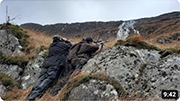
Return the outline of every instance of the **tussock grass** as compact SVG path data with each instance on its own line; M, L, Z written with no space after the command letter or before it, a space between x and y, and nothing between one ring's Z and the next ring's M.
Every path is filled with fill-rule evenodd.
M171 40L171 43L165 43L161 44L156 42L157 39L160 38L164 37L169 38L177 34L179 32L175 31L171 31L173 32L164 33L159 35L154 34L150 36L152 37L146 38L144 39L146 40L142 40L147 43L155 46L161 49L161 50L165 50L169 48L175 48L180 49L180 44L179 46L180 42L180 41L175 40Z
M29 38L27 39L29 42L28 48L28 52L26 56L31 57L37 56L35 55L40 51L44 49L48 49L50 44L51 44L53 40L52 41L52 37L44 35L43 33L35 32L29 31L31 30L27 30L23 29L26 31L27 31L27 33L29 36Z
M140 35L133 35L129 37L125 40L117 40L117 43L116 41L115 46L118 45L128 46L132 46L137 48L140 49L144 49L155 50L160 51L161 57L162 58L172 54L179 54L180 52L180 44L179 46L180 42L178 41L172 41L171 43L165 44L166 43L162 44L158 43L154 41L157 38L146 39L144 36ZM168 37L174 35L176 34L174 34L170 33L172 34L166 34L164 35Z
M48 48L50 43L52 42L52 38L43 34L44 33L37 33L27 30L25 30L21 28L17 25L9 24L2 24L1 26L0 24L0 29L6 29L4 30L8 29L9 32L16 36L19 40L21 46L23 46L23 48L22 50L26 53L24 54L16 54L5 56L7 55L4 55L1 51L0 53L1 59L0 57L0 62L1 64L16 65L21 66L19 67L24 68L27 64L29 60L36 56L39 51L45 49L47 49Z
M178 53L179 51L179 49L177 48L168 48L164 50L170 53Z
M0 80L4 86L14 85L15 83L15 82L11 77L4 73L3 74L0 70Z
M0 50L0 58L1 56L0 60L0 64L14 65L17 65L20 66L23 70L24 68L27 64L29 60L25 57L23 56L8 56L4 55Z
M15 36L19 39L20 44L23 48L23 51L26 51L27 49L28 44L29 46L29 41L26 39L30 36L28 36L26 31L25 31L17 25L15 25L8 23L9 24L5 24L7 23L0 25L0 29L7 30L9 34L10 33L13 34Z
M149 39L143 40L147 43L153 45L161 49L161 50L165 50L169 48L175 48L180 49L180 44L179 46L180 42L180 41L171 41L171 43L165 43L161 44L156 42L156 39L159 38L158 35L157 37ZM166 35L169 36L171 35Z
M165 57L172 54L179 54L180 53L180 49L176 48L168 48L160 52L161 56L161 58Z
M89 80L93 79L98 80L105 81L114 86L114 87L117 91L119 95L118 96L122 98L124 97L124 99L127 95L127 91L126 93L125 91L121 85L121 84L116 81L116 80L109 78L102 73L103 74L88 75L83 74L79 74L79 75L73 78L70 78L70 80L68 82L54 98L56 98L52 100L67 100L72 89L73 89L81 84L83 84L89 82ZM56 99L57 98L59 99Z
M14 87L12 90L6 93L1 96L3 100L9 101L14 100L21 100L19 101L25 100L27 96L30 92L32 88L33 87L29 87L29 88L25 90L23 89L19 89L18 87Z
M151 45L145 42L144 41L144 37L140 35L134 35L129 37L125 40L118 40L115 45L116 47L116 45L131 46L135 47L139 49L143 49L156 50L161 51L158 47Z

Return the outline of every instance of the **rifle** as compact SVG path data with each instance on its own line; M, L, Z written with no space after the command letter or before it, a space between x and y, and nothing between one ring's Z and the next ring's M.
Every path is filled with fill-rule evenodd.
M102 44L101 45L101 47L99 52L98 53L98 54L102 51L104 44L105 43L110 41L106 40L104 41L100 40L96 40L93 42L97 44L98 43Z
M101 43L99 44L105 43L110 41L107 40L103 41L101 40L94 40L94 43Z

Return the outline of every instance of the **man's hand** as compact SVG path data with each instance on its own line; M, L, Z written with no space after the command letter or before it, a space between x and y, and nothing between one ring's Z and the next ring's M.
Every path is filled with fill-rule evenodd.
M92 43L92 45L96 45L100 46L102 44L98 43Z
M102 44L98 43L96 44L99 46Z
M65 41L67 41L67 39L65 38L61 38Z

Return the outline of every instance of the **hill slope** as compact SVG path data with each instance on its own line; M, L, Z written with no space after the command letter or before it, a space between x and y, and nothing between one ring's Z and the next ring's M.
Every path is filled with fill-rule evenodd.
M90 36L96 39L101 38L106 38L106 39L110 37L116 37L116 34L118 30L118 26L122 23L122 21L118 21L116 22L91 22L81 23L63 24L59 24L47 25L43 26L38 24L29 23L25 24L22 24L21 27L27 29L34 31L35 31L47 34L48 35L52 35L59 34L65 37L70 38L80 38L88 36Z
M84 37L90 36L94 38L95 40L100 39L106 40L112 38L110 39L114 40L118 37L126 38L131 35L135 34L139 34L144 37L144 41L159 47L159 48L164 49L171 47L180 48L179 44L180 44L180 16L180 12L173 12L171 13L164 14L154 17L137 19L135 20L121 21L101 22L95 22L75 23L69 24L65 23L61 23L49 25L45 25L43 26L39 24L30 23L22 24L21 27L32 31L44 33L44 34L49 35L59 34L70 39L80 39Z

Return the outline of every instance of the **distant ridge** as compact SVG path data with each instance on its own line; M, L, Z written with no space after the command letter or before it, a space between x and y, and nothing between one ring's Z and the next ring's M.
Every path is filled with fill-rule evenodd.
M100 37L103 38L116 37L116 35L119 29L119 25L120 25L125 21L111 21L109 22L93 22L75 23L70 24L66 23L60 23L49 25L42 25L34 23L26 23L21 25L22 28L37 32L41 32L47 35L50 35L59 34L66 37L73 38L80 38L88 36L90 36L94 38ZM155 34L158 35L167 33L171 33L180 30L180 12L170 12L172 13L167 13L154 17L145 18L137 19L133 20L137 23L134 26L134 28L140 32L140 34L146 35L146 36L150 37Z

